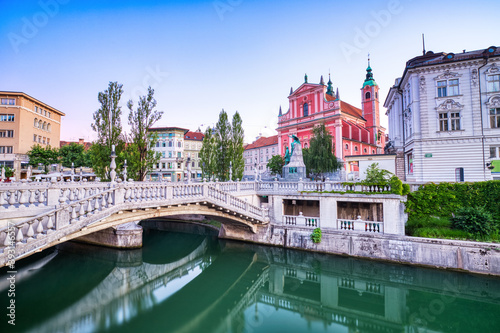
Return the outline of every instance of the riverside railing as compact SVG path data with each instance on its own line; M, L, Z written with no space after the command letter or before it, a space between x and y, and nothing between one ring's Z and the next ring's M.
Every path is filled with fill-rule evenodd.
M337 229L346 231L367 232L380 233L384 233L384 223L377 221L365 221L360 218L355 220L345 219L337 219Z

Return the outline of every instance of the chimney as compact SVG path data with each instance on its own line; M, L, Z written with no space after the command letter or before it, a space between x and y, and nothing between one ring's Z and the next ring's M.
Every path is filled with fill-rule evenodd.
M84 145L84 138L80 138L78 142L80 146L81 145Z

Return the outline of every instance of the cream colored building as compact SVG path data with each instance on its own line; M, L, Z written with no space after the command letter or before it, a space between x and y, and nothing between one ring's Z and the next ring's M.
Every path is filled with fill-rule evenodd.
M190 164L191 180L201 180L202 176L202 167L199 154L202 146L204 135L199 129L195 132L188 131L184 137L184 145L185 171L186 174L188 169L188 164Z
M0 91L0 164L14 168L16 180L25 177L25 173L29 162L26 153L30 150L33 145L38 144L43 147L50 146L59 148L60 142L61 118L66 114L22 92L14 92Z

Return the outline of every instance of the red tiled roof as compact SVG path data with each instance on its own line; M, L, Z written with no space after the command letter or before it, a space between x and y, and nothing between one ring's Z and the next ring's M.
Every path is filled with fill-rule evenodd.
M325 94L325 97L326 101L333 101L337 99L335 96L332 96L328 94Z
M359 118L362 118L362 110L358 108L353 106L350 104L343 101L340 101L340 106L341 112L343 112Z
M184 139L187 140L192 140L199 141L203 141L204 135L203 133L199 132L194 132L190 131L186 133L185 132Z
M278 135L274 135L276 136L266 137L261 137L252 143L245 146L244 148L245 150L263 147L273 145L277 145L278 143Z
M72 144L72 143L81 144L83 143L72 141L60 141L60 147L61 147ZM84 149L87 150L89 149L92 144L92 142L83 142Z

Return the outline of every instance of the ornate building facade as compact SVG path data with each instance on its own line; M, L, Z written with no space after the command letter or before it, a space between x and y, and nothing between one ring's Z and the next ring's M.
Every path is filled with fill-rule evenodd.
M390 90L384 104L389 120L389 139L388 148L397 154L397 176L410 182L445 181L476 181L500 178L500 48L490 47L485 49L454 54L442 52L438 53L428 52L409 60L401 78L396 79L395 84Z
M285 154L286 148L291 141L290 135L296 135L299 139L303 148L308 148L311 139L314 126L324 123L333 138L334 154L339 159L344 160L345 156L356 155L367 155L383 153L383 149L385 145L385 128L380 126L379 105L379 88L374 79L371 67L368 64L366 78L361 89L361 109L341 100L338 91L334 92L331 78L325 86L322 76L319 83L309 83L306 75L303 84L295 90L291 89L289 98L289 110L283 115L280 107L278 126L278 144L281 156ZM346 172L357 171L357 164L345 164Z

